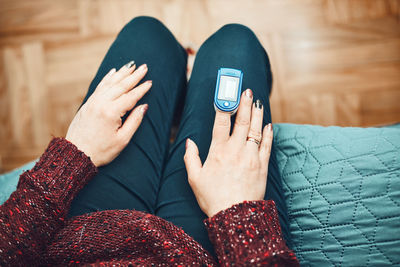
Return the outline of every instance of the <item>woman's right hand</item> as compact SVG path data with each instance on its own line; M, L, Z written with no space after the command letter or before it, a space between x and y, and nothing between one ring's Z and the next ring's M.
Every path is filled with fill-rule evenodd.
M145 104L136 106L137 102L148 92L152 85L152 81L147 81L143 83L139 84L146 74L148 70L146 63L137 69L133 61L122 67L117 72L114 68L104 77L88 100L78 111L70 125L66 137L67 140L74 144L89 157L96 166L101 166L109 163L122 151L129 142L141 123L149 105ZM123 123L122 118L130 109L132 111Z
M232 135L229 135L230 129L230 115L217 110L214 124L212 140L207 158L203 166L201 162L198 149L195 143L191 140L187 138L186 145L186 151L184 159L188 175L188 181L196 197L198 203L200 207L207 216L211 217L220 211L228 208L235 204L247 201L264 199L267 180L268 166L273 136L271 124L266 125L262 132L263 111L263 107L259 99L253 104L253 95L251 90L247 89L242 95ZM252 137L260 141L260 145L253 141L247 139L247 137Z

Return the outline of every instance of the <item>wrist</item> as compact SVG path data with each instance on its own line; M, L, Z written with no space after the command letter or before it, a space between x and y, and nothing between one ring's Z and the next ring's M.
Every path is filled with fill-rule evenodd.
M92 163L97 167L99 167L99 165L98 163L93 156L85 146L80 144L80 142L78 142L73 138L69 137L67 133L67 136L65 138L66 140L76 146L76 147L79 151L83 152L85 156L87 156Z
M210 207L212 208L207 209L207 212L205 212L209 218L210 218L222 211L230 208L234 205L243 202L241 201L233 203L229 203L222 205L221 204L217 206L217 205Z
M207 209L206 215L210 218L220 212L228 209L231 208L236 205L241 203L255 201L264 200L262 199L254 199L250 201L250 200L243 199L243 200L232 201L228 203L216 205L211 207L212 208Z

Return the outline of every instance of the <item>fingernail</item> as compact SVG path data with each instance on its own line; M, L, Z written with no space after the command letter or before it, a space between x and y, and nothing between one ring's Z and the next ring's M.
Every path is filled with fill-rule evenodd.
M109 73L110 74L112 74L116 72L116 69L114 68L110 70Z
M185 145L185 149L189 148L188 147L189 141L191 139L187 138L186 141Z
M125 65L126 68L130 69L135 63L133 60L131 61L126 64Z
M142 106L141 110L144 115L148 109L148 105L146 104Z
M149 80L145 82L148 82L146 83L152 84L152 80Z
M255 104L256 108L261 109L263 105L262 104L260 100L258 99L257 99Z
M147 69L147 64L144 64L140 66L138 70L141 71L145 71L143 70Z
M270 131L272 131L272 125L270 122L267 126L267 130Z
M253 94L252 93L251 89L248 89L245 91L245 95L250 98L251 98Z

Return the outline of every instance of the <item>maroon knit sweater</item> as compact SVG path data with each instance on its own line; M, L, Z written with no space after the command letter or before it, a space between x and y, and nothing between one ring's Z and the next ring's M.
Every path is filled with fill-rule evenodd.
M110 210L95 212L67 219L66 216L72 200L81 188L96 174L97 170L89 158L74 145L63 138L54 138L34 168L21 175L17 189L0 208L0 266L77 265L106 266L153 266L157 265L196 266L218 266L216 260L198 243L178 227L159 217L136 210ZM283 239L274 201L244 201L218 213L212 217L203 220L218 257L219 264L225 266L246 266L267 265L298 266L298 262L293 252L288 249Z

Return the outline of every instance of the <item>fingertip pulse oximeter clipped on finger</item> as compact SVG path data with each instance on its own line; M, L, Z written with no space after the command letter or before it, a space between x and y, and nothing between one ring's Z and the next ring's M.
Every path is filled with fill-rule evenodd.
M230 113L232 116L237 110L239 105L242 85L243 74L241 70L234 69L230 68L219 68L218 73L215 93L214 100L214 107L220 111Z

